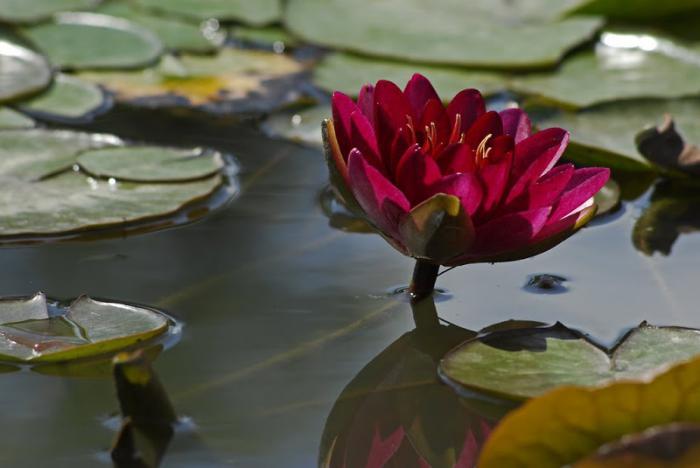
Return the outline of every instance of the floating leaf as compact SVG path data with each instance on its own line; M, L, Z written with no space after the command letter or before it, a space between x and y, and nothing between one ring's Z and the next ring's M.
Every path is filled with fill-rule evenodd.
M37 22L48 19L55 13L63 11L86 9L93 7L98 4L101 0L0 0L0 22L13 23L26 23Z
M637 150L635 140L637 133L646 127L655 126L661 122L664 112L672 115L679 130L690 141L700 141L700 99L662 100L655 100L612 103L575 113L563 112L544 115L537 118L537 123L540 128L559 126L570 131L572 139L566 154L568 158L585 165L600 165L629 170L651 170L651 165Z
M0 71L0 102L18 99L38 92L50 85L52 78L52 74L50 66L44 57L26 47L12 41L0 31Z
M598 208L596 212L596 216L602 216L614 212L620 207L621 197L621 192L619 184L614 179L609 179L607 183L595 194L594 201Z
M640 251L647 255L653 255L656 251L667 256L671 254L673 246L682 234L689 234L700 230L700 190L698 186L666 181L656 185L649 204L644 210L635 223L632 234L633 245Z
M19 129L30 128L34 126L34 121L30 118L20 113L9 108L3 107L0 106L0 130L9 129Z
M206 38L201 28L198 24L184 21L176 18L154 15L129 3L111 1L97 9L101 13L122 18L151 31L157 35L165 47L172 50L203 53L216 51L216 45L210 40Z
M136 0L139 5L162 12L200 20L205 20L213 18L223 21L239 21L253 25L262 25L271 23L280 19L282 9L280 0L257 0L253 1L247 0Z
M321 122L326 119L331 115L331 109L329 105L318 105L294 112L286 112L276 113L267 118L262 124L262 128L265 133L271 137L282 138L292 141L318 147L322 147Z
M700 378L700 359L696 358L688 362L681 363L654 376L646 375L644 380L639 382L616 382L600 388L565 387L554 390L539 398L533 399L505 417L492 433L482 453L479 463L480 468L499 468L509 466L536 466L542 468L568 466L594 452L603 444L617 440L626 435L637 433L649 428L680 421L700 423ZM683 339L680 343L667 342L667 347L684 347Z
M189 181L211 176L219 172L223 168L224 164L221 153L200 149L192 150L184 150L164 148L149 146L131 146L127 147L100 149L84 152L77 158L78 165L87 172L98 177L141 182L166 182Z
M190 108L215 113L257 113L271 111L283 105L295 102L300 98L299 84L300 74L304 69L300 63L288 57L268 52L225 48L213 57L184 55L179 58L166 56L157 67L135 72L98 72L80 73L80 77L89 81L101 84L114 93L117 100L135 105L151 107Z
M62 122L76 123L89 121L96 116L107 111L111 106L112 100L98 87L91 83L85 82L69 75L58 74L51 87L42 94L21 103L18 107L24 112L37 118Z
M414 73L420 73L430 78L433 85L442 98L448 100L465 88L478 88L484 95L489 95L505 89L507 84L505 75L496 72L476 71L445 67L417 64L409 64L362 57L343 53L335 53L327 56L314 70L314 82L322 88L330 92L337 90L341 91L352 96L356 96L362 86L367 83L374 83L380 79L386 79L401 84L406 83Z
M460 391L466 389L488 392L505 398L524 399L539 395L556 387L567 385L594 386L622 379L638 379L662 366L690 358L700 353L700 331L674 327L656 327L643 324L631 331L609 352L600 348L580 334L559 324L550 327L523 329L514 331L488 333L474 340L468 341L446 355L440 365L440 372L443 378Z
M427 2L420 0L401 1L391 0L290 0L287 5L285 23L295 35L310 42L371 55L433 63L512 68L548 67L555 64L567 50L590 38L602 23L598 18L584 17L557 19L565 9L581 1L570 0L554 5L550 2L527 0L515 3L502 1L496 6L492 0L476 0L468 2L449 0Z
M668 2L660 2L656 0L636 0L633 2L622 0L590 0L571 9L571 14L592 14L623 19L650 19L655 20L662 16L667 16L700 9L700 0L676 0Z
M223 182L219 175L196 181L177 183L136 183L96 179L79 172L67 170L74 165L81 151L117 143L115 137L55 131L37 130L8 130L0 132L0 145L3 149L3 156L0 160L0 176L4 188L0 195L0 236L8 236L13 240L19 236L54 235L112 226L126 227L138 222L174 214L193 202L205 199L215 192ZM160 223L166 226L173 221ZM201 210L199 217L208 210Z
M8 361L31 362L51 362L69 360L108 353L157 336L165 332L169 324L169 319L151 309L112 302L98 301L83 295L67 306L47 302L46 297L40 293L32 297L0 299L0 359Z
M700 82L692 78L700 73L700 46L684 46L663 38L645 34L634 34L607 32L602 35L594 51L582 51L565 60L558 70L552 72L531 74L514 77L511 86L518 92L537 96L544 101L570 108L581 108L604 102L646 97L661 98L673 98L700 94Z
M54 16L54 21L27 28L23 31L49 58L54 65L64 69L109 69L140 68L155 62L162 53L163 45L158 38L150 31L124 19L106 15L91 13L61 13Z
M291 35L284 29L280 27L272 26L261 28L256 28L244 26L235 26L230 31L230 36L237 40L259 45L266 45L271 46L274 51L280 53L289 47L296 47L299 43L298 39Z

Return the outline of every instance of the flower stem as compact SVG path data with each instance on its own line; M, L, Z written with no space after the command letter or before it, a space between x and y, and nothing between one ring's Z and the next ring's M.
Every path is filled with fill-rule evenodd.
M411 301L411 309L413 314L413 318L416 330L428 331L429 332L440 326L440 322L438 316L434 300L430 295L422 300L417 302Z
M418 259L415 265L409 291L411 298L411 302L415 304L432 295L437 278L439 269L439 265L424 260Z

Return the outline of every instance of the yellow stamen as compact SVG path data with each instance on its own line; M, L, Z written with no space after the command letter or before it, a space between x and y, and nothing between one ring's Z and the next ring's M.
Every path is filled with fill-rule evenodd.
M475 156L476 161L477 165L481 166L488 158L490 152L492 148L487 148L488 141L492 138L493 134L488 134L479 144L476 149Z

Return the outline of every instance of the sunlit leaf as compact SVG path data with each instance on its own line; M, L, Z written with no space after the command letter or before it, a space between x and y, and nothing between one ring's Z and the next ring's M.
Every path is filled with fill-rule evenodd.
M25 23L36 22L48 19L56 12L84 9L88 9L99 4L101 0L0 0L0 22L15 23Z
M115 94L117 100L131 104L150 107L185 108L221 114L234 113L241 114L267 112L300 99L299 80L304 67L298 62L288 57L268 52L225 48L214 57L186 55L180 57L166 56L157 67L131 72L90 72L78 74L82 78L102 85Z
M97 11L101 13L126 19L156 34L165 47L171 50L204 53L216 51L216 43L206 38L200 25L195 22L190 22L175 18L155 14L126 2L111 1L100 7Z
M554 390L525 404L505 417L496 428L487 442L479 462L480 468L499 468L507 466L535 466L545 468L567 466L594 452L603 444L617 440L628 434L638 433L652 427L680 421L689 422L700 422L700 357L669 368L662 368L655 374L646 374L642 380L636 382L624 381L597 388L566 387ZM668 342L667 347L684 347L682 339L680 343Z
M46 297L40 293L32 297L0 299L0 359L8 361L43 362L69 360L108 353L157 336L165 332L168 328L169 318L150 309L112 302L98 301L83 295L67 306L47 302Z
M95 13L71 13L59 13L54 16L53 22L45 23L25 29L24 33L39 49L45 53L53 64L63 69L121 69L140 68L155 62L163 51L163 45L156 35L149 30L124 19Z
M136 0L138 4L160 12L177 15L193 19L204 20L214 18L223 21L233 20L255 25L262 25L274 22L280 19L282 9L280 0L257 0L253 1L247 0Z
M687 45L676 43L664 38L650 35L622 32L604 32L594 51L582 51L565 60L556 71L515 76L511 85L515 91L536 96L544 101L571 108L582 108L605 102L647 97L658 98L673 98L700 94L700 82L694 79L700 72L700 44Z
M589 17L558 19L566 8L580 3L580 0L569 0L556 3L527 0L515 3L502 0L495 6L493 0L462 1L446 0L427 2L419 0L357 0L289 0L285 14L285 23L295 35L310 42L371 55L433 63L515 68L542 67L554 65L566 51L591 37L602 22L598 19Z
M196 180L214 175L222 169L224 164L220 153L198 149L194 150L184 150L164 148L149 146L131 146L124 147L101 149L83 152L78 156L77 161L81 168L93 175L103 178L111 177L122 180L145 182L170 182Z
M444 379L458 390L474 390L488 392L504 398L521 399L537 396L554 388L567 385L596 386L616 380L641 378L647 373L666 365L690 358L700 353L700 331L674 327L657 327L644 324L630 332L610 351L602 349L582 335L559 324L549 327L490 333L465 343L445 356L440 365L440 372Z
M0 29L0 85L0 102L18 99L39 92L51 84L52 74L50 66L44 57L15 41L10 36L3 34Z
M363 84L376 82L381 79L386 79L398 83L402 86L409 80L414 73L421 73L429 78L439 94L445 100L449 100L461 90L467 88L476 88L486 95L493 94L506 88L507 84L505 75L497 72L479 71L420 64L410 64L369 58L342 53L335 53L327 56L314 70L313 78L315 83L322 88L330 92L338 90L355 97Z
M85 82L69 75L58 74L51 87L40 95L23 102L18 106L22 111L37 118L62 122L79 122L88 121L97 115L107 111L111 106L111 99L98 87L91 83Z

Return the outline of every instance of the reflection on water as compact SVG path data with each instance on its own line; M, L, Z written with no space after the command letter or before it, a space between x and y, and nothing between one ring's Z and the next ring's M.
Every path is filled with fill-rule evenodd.
M318 203L318 195L327 182L327 171L320 151L268 139L250 128L221 121L170 118L120 109L97 120L92 130L115 132L124 138L176 145L213 147L233 154L240 163L241 197L212 215L188 226L131 237L0 249L0 293L8 296L42 291L57 297L74 297L84 293L161 307L186 322L180 343L159 356L154 366L180 415L192 418L202 444L178 444L176 432L162 466L312 467L317 464L322 433L340 435L344 427L362 427L351 420L334 425L336 400L362 370L388 347L400 337L405 356L389 354L424 375L435 359L417 337L408 303L386 293L387 289L408 283L414 262L399 255L378 236L350 233L332 228ZM686 236L674 246L674 254L658 265L639 253L629 239L638 214L636 202L625 202L627 210L607 223L586 228L555 249L531 259L513 263L468 265L440 275L437 286L451 291L449 300L438 303L440 317L456 327L443 326L446 343L454 335L512 318L552 323L559 320L609 343L624 329L643 321L699 326L695 272L700 255L700 236ZM118 408L110 378L48 377L29 372L0 374L0 390L11 397L0 399L4 426L13 428L0 438L0 466L40 466L50 459L55 467L95 467L97 454L107 452L113 433L99 422ZM459 457L470 429L478 443L483 433L480 420L493 421L496 413L457 400L440 384L426 384L400 392L408 402L398 406L376 394L368 404L379 414L397 414L400 408L407 441L417 446L421 457ZM566 276L575 287L560 295L532 294L521 289L526 278L541 271ZM439 404L455 412L449 430L430 419L432 414L446 414ZM393 382L415 382L411 372L399 362ZM381 441L399 428L380 425ZM454 434L438 441L429 434ZM18 452L31 439L31 451ZM630 195L625 181L621 181L622 193Z

